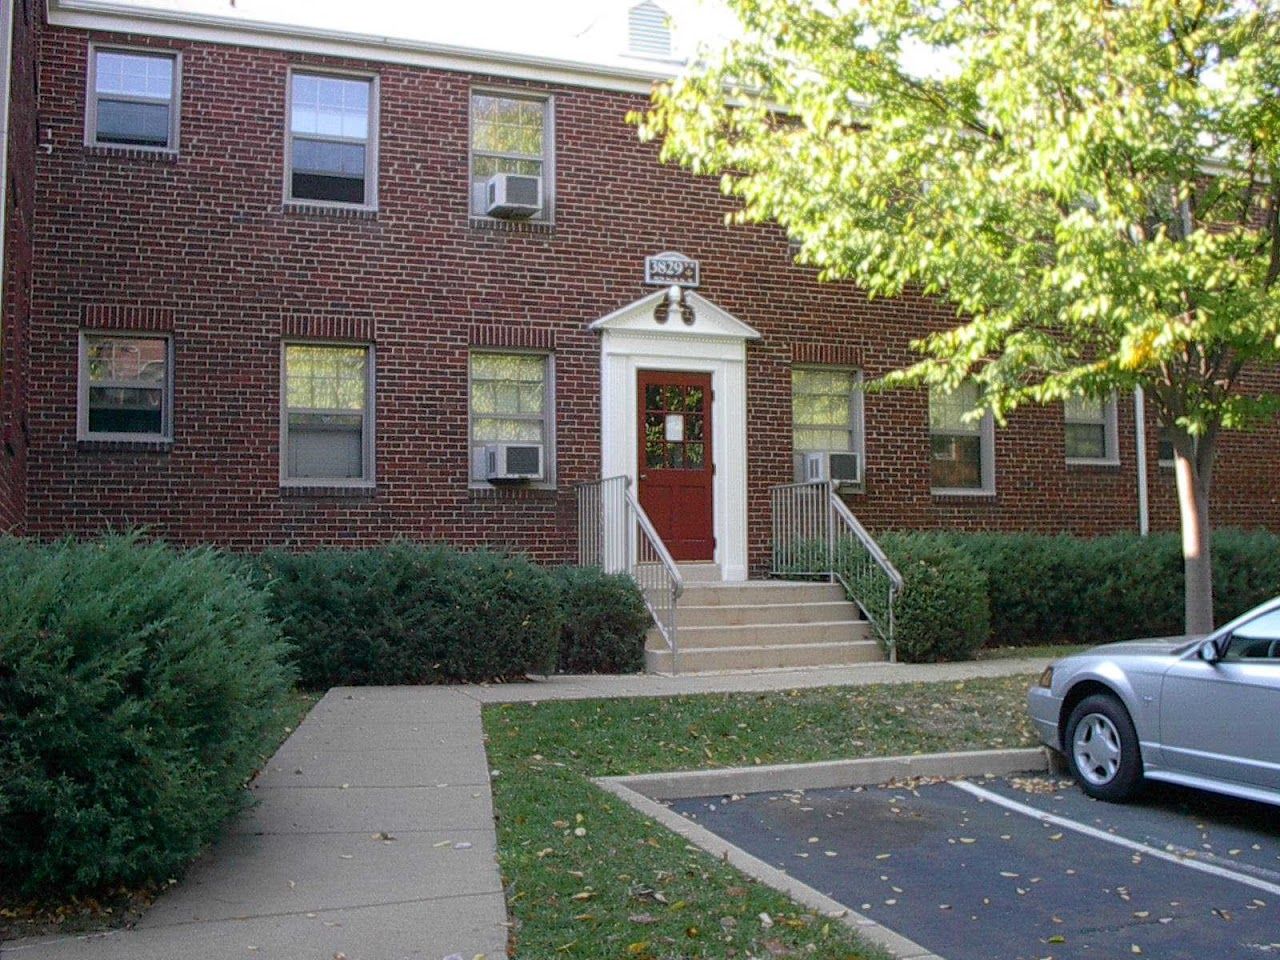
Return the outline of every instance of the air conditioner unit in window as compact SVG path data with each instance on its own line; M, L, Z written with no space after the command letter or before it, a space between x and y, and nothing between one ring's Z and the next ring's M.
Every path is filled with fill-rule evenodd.
M543 475L543 451L541 444L501 443L485 444L484 450L486 479L491 483L509 483L541 479Z
M853 452L825 452L806 452L804 459L804 475L806 481L832 481L838 484L858 484L862 482L862 463L860 454Z
M541 176L500 173L488 178L485 189L485 211L488 216L506 218L526 218L537 214L543 207Z

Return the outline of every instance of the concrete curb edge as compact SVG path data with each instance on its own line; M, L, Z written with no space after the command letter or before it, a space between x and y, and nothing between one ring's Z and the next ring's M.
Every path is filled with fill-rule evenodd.
M736 846L662 804L660 800L724 794L797 790L877 784L911 777L963 777L1012 774L1033 769L1048 769L1048 757L1042 748L960 752L701 771L593 778L595 784L702 850L820 914L839 921L899 960L943 960L918 944L851 909Z

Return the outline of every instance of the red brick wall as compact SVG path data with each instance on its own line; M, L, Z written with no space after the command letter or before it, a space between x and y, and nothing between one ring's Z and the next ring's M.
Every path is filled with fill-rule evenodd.
M790 365L793 359L860 356L870 378L908 360L907 341L949 321L949 311L925 299L870 301L850 286L818 285L812 273L789 265L786 239L774 228L727 228L716 184L657 164L655 147L639 143L623 116L644 103L642 97L398 66L326 61L276 52L174 42L184 52L181 155L175 162L89 151L82 147L86 33L49 28L42 46L42 115L52 134L52 153L40 158L30 480L30 529L43 536L143 523L167 537L250 548L271 544L366 543L394 537L517 546L549 559L568 559L572 552L573 484L599 475L599 343L587 324L651 290L639 283L644 255L673 248L702 261L704 294L764 334L748 347L750 530L752 566L766 562L768 485L790 481ZM946 526L1080 532L1137 529L1131 403L1122 401L1120 468L1066 467L1060 411L1027 411L997 434L995 498L941 498L930 495L926 408L920 394L873 395L866 401L867 490L850 501L872 528ZM279 488L279 359L281 334L366 331L377 347L377 491L363 496L297 495ZM285 77L290 62L373 69L381 76L380 209L375 219L342 218L281 209ZM469 490L467 482L467 350L504 339L555 350L559 490ZM541 89L555 95L557 205L554 230L482 229L468 225L467 138L468 89L477 84ZM175 338L175 438L162 449L77 444L75 425L76 331L84 321L172 331ZM1224 450L1223 521L1280 526L1280 509L1267 491L1280 440L1275 431ZM1156 518L1170 521L1158 496Z
M3 186L3 201L6 206L4 234L4 276L3 302L0 306L0 531L22 532L26 508L26 386L27 342L31 305L32 263L32 226L35 209L35 162L37 127L36 79L34 62L36 21L41 14L35 0L15 0L10 9L14 17L10 61L6 182Z

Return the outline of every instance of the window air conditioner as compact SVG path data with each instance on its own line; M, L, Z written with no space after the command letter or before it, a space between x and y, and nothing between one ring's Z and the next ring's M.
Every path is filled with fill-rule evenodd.
M541 444L494 443L485 445L484 451L486 479L491 483L515 482L541 479L543 475L543 450Z
M488 179L485 189L485 211L488 216L506 218L526 218L537 214L543 206L541 177L506 173L498 173Z
M806 482L817 481L833 481L838 484L857 484L862 482L862 464L860 454L853 452L825 452L806 452L804 459L804 474Z

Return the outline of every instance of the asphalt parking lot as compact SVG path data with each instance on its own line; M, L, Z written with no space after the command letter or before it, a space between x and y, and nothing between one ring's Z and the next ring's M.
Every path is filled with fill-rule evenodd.
M1120 807L1089 800L1068 780L1031 776L1019 778L909 784L671 801L670 806L720 837L948 960L998 960L1143 957L1197 960L1280 957L1280 817L1276 808L1190 791L1153 786L1139 803Z

